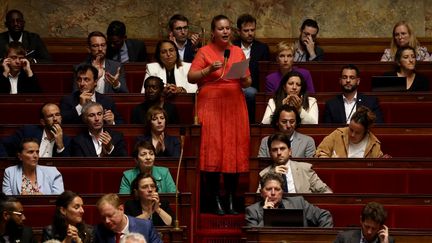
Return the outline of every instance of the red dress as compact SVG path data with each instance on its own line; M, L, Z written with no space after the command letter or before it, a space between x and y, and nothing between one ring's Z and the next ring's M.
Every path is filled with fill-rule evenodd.
M199 89L198 100L198 115L200 123L202 126L200 152L200 169L209 172L237 173L248 172L249 168L249 157L250 137L247 107L239 79L222 79L216 80L222 75L222 67L199 81L198 84ZM223 61L223 53L212 43L201 48L196 55L192 63L191 70L199 71L216 61ZM230 46L230 56L227 62L225 74L230 70L232 64L245 59L243 52L238 46Z

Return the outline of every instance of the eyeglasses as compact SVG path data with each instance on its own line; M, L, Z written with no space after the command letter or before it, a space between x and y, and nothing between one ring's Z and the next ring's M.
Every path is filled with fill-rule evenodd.
M189 27L188 26L185 26L181 27L177 27L173 29L176 31L180 31L184 30L185 31L189 29Z
M14 211L10 211L10 213L14 214L20 217L23 217L24 216L24 212Z

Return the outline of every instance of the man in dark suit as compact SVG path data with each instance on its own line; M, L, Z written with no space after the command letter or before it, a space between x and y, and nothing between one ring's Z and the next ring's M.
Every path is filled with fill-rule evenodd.
M171 17L168 24L170 29L169 38L171 40L177 45L179 52L181 60L185 62L192 62L194 58L196 51L200 44L200 38L199 34L195 33L189 36L189 23L188 19L184 16L179 14L176 14Z
M256 23L256 19L252 16L248 14L242 14L237 20L237 26L240 39L233 41L234 45L241 47L246 57L246 58L250 58L249 65L249 69L251 74L252 82L251 86L243 89L245 96L249 114L249 119L250 123L255 123L255 97L256 93L259 89L259 68L258 61L269 61L269 49L268 45L259 41L255 39Z
M41 39L38 34L24 31L25 20L23 14L18 10L13 9L7 12L6 16L5 25L9 30L0 34L0 57L4 57L6 55L9 43L14 41L22 43L26 51L26 57L31 60L35 62L50 62L51 58L49 54L45 45Z
M311 19L306 19L302 24L300 28L300 34L299 38L295 43L294 62L299 62L322 61L324 58L324 52L322 48L317 44L317 37L319 30L318 24L315 20Z
M382 123L384 122L382 113L379 104L378 99L374 97L367 96L357 92L358 85L360 84L360 73L358 68L355 65L349 64L342 67L340 80L339 80L342 91L342 94L326 102L325 106L324 119L324 123L340 123L347 124L359 106L365 106L375 113L377 123Z
M309 227L313 226L318 227L333 227L333 220L329 211L321 209L309 203L301 196L295 196L283 198L283 192L282 187L283 183L283 179L281 175L273 173L269 173L260 179L262 201L258 202L247 207L245 213L245 217L247 226L260 227L264 226L264 209L275 209L279 208L292 209L304 209L303 222L304 227Z
M126 27L124 23L120 21L115 20L110 23L107 29L107 37L108 41L107 52L107 58L113 60L117 61L123 64L129 62L147 62L147 56L146 47L143 41L132 39L128 39L126 33Z
M104 121L103 123L104 111L102 105L96 102L87 102L82 109L83 117L83 121L87 124L88 130L83 132L75 137L72 142L72 155L80 157L112 157L127 156L126 146L124 141L123 134L109 129L104 128Z
M102 219L103 223L96 226L95 233L95 243L119 243L124 234L133 232L142 234L148 243L163 243L153 225L151 220L140 219L128 216L124 214L124 206L121 202L117 194L107 194L101 197L96 204Z
M33 72L31 68L30 61L26 57L26 52L22 43L18 42L11 42L8 48L6 57L2 61L2 75L0 75L0 93L9 94L34 93L38 93L41 91L36 77Z
M62 119L59 107L53 103L46 103L41 107L40 114L40 126L32 125L25 125L13 135L4 139L3 143L7 150L10 157L14 157L17 154L19 146L23 138L37 138L40 142L39 153L39 157L63 157L70 156L70 145L71 139L67 136L63 134L63 130L61 126L62 122Z
M104 109L104 115L103 119L105 123L111 125L124 123L120 115L117 111L114 101L111 97L101 94L96 91L98 72L98 70L90 64L81 64L76 68L74 76L76 77L75 82L78 90L69 95L62 98L60 102L61 115L65 124L78 124L82 123L81 114L82 116L82 107L87 103L92 101L100 103Z
M370 202L366 204L362 211L360 225L361 223L361 229L357 230L353 230L345 231L339 233L334 243L357 243L361 242L380 243L394 243L394 239L389 236L388 227L384 224L387 217L387 214L382 205L378 203L374 202Z
M35 243L37 242L33 235L32 228L24 226L24 222L25 218L22 204L15 198L12 197L6 198L2 192L2 197L0 201L0 214L1 212L0 221L0 242L12 242L31 243Z
M87 38L89 56L85 62L80 64L91 64L96 68L98 72L98 76L96 76L95 80L97 83L96 91L102 94L107 93L129 93L122 64L119 62L111 60L106 58L107 46L107 38L103 33L98 31L94 31L89 34ZM76 85L74 82L73 87L73 91L78 90ZM74 76L74 80L76 80L77 76Z

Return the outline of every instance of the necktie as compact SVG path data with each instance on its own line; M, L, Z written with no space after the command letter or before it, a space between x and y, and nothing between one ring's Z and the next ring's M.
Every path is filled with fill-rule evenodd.
M283 191L285 192L289 192L288 189L287 179L286 174L282 174L283 180Z
M123 233L116 233L116 243L120 243L121 235L122 237Z

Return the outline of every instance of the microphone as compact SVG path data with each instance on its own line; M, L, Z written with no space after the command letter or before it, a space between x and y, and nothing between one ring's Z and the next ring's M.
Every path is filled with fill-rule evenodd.
M181 127L180 130L180 144L181 148L179 160L177 170L176 185L175 204L176 216L174 230L179 231L181 230L179 224L179 219L178 214L179 208L178 210L179 204L178 206L178 201L179 189L178 191L179 176L181 165L183 154L184 148L184 144L185 136L186 132L184 127Z
M350 112L347 118L346 117L346 121L347 125L350 120L354 110L354 108L355 110L359 102L361 102L361 98L358 98L355 103Z
M225 73L227 63L230 55L230 51L229 49L225 49L224 52L224 59L222 72L218 79L214 80L217 81L223 77Z
M230 50L229 49L225 49L224 54L224 63L227 63L228 59L230 56Z

